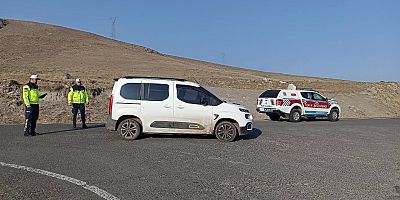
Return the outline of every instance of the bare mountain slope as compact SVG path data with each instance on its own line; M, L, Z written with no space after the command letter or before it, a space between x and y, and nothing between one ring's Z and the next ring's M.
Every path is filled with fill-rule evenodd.
M23 115L23 106L18 106L20 102L20 85L26 82L30 74L37 73L42 77L41 89L50 93L49 98L43 100L41 122L65 122L69 120L70 110L65 104L65 83L71 82L76 76L82 78L93 95L93 106L89 106L90 120L100 122L104 119L109 91L112 86L112 78L126 75L147 76L163 76L184 78L197 81L202 84L211 87L225 98L239 102L251 108L255 106L256 98L262 90L273 88L285 88L288 82L292 82L301 87L312 87L326 94L330 97L337 98L344 106L343 116L348 117L371 117L400 116L399 83L364 83L312 77L291 76L283 74L262 72L227 66L162 54L148 48L117 41L93 34L67 28L39 23L13 20L8 20L0 30L0 58L1 80L0 89L1 94L0 101L3 105L0 110L0 123L21 122Z

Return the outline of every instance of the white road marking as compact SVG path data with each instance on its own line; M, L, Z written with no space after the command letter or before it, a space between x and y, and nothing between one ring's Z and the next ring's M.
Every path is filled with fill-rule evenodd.
M74 178L59 174L39 169L19 165L0 162L1 166L14 168L36 173L55 178L65 181L69 182L82 187L85 189L90 191L107 200L119 200L119 198L111 194L106 191L99 188L95 186L89 185L85 182Z

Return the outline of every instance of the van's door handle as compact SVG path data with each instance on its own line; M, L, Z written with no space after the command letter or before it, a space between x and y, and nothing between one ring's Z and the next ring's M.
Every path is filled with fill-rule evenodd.
M171 108L171 106L169 105L164 105L164 108Z
M185 107L183 106L177 106L178 109L183 109Z

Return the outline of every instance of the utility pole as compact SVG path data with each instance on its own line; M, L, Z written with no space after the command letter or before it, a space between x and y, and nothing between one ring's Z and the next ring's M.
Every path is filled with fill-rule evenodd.
M111 24L111 38L115 39L116 37L116 23L117 17L112 17L110 18Z
M225 57L226 55L223 51L221 54L221 58L222 64L225 64Z

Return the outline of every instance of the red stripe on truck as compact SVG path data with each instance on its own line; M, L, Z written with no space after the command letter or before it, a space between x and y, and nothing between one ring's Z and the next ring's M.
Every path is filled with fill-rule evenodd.
M290 100L290 105L292 105L296 103L301 104L301 100Z

